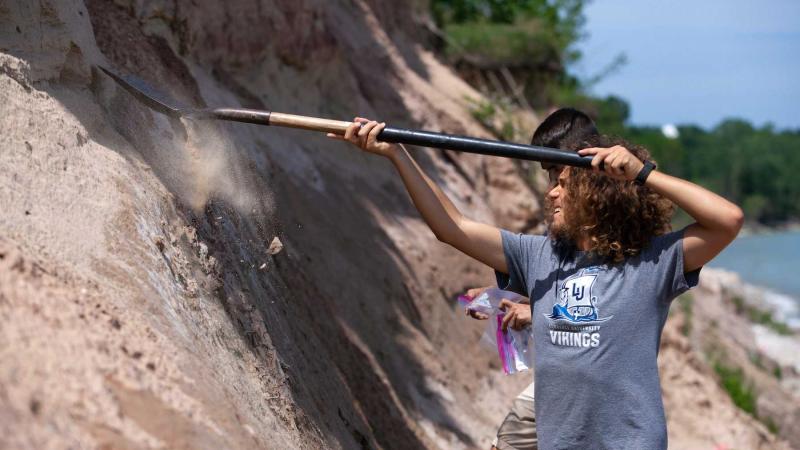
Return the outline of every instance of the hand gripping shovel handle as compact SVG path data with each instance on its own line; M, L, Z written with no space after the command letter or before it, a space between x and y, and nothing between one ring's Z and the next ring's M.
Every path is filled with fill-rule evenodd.
M378 140L386 142L406 144L452 150L456 151L504 157L580 167L591 167L592 157L584 157L574 153L543 147L461 136L435 132L391 127L385 127L378 136ZM343 135L346 129L352 122L256 110L228 108L201 110L185 114L190 118L227 120L265 125L295 128Z

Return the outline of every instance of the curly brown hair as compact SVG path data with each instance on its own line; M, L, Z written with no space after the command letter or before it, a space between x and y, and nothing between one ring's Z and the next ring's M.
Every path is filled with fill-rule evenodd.
M670 219L674 209L673 203L645 186L640 186L631 181L616 180L605 175L587 170L572 168L569 173L564 186L566 198L563 207L566 226L558 233L574 243L584 236L590 239L590 251L614 263L622 262L625 258L636 255L655 237L671 230ZM599 135L595 135L586 139L582 148L593 147L609 148L618 145L624 146L640 160L652 160L648 151L643 147L630 144L621 138Z

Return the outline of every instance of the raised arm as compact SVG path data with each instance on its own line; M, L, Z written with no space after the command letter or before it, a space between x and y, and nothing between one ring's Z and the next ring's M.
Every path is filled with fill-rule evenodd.
M653 170L647 178L645 185L673 202L688 213L696 222L686 228L683 241L684 265L684 273L698 269L707 263L726 247L737 235L741 228L744 219L742 211L739 207L720 196L694 183ZM608 175L614 178L624 180L634 180L643 166L642 162L622 146L617 146L610 148L595 148L583 149L579 153L583 155L595 155L592 164L594 170L598 170L602 161Z
M698 269L710 261L735 239L742 226L744 218L742 210L736 205L716 194L691 182L659 172L652 172L646 182L647 186L672 201L687 212L696 222L686 228L683 241L684 263L684 272L688 272Z
M428 178L403 146L377 141L376 137L385 125L357 117L347 130L343 138L329 133L329 137L346 140L366 151L389 158L397 169L415 206L437 239L450 245L466 254L503 273L508 271L502 245L500 230L495 227L470 220L463 216L442 190Z

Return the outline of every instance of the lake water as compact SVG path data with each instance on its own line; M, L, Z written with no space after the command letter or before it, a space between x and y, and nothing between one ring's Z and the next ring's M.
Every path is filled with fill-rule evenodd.
M745 236L738 238L713 260L707 265L737 272L743 280L752 284L760 285L788 295L800 303L800 255L800 231Z

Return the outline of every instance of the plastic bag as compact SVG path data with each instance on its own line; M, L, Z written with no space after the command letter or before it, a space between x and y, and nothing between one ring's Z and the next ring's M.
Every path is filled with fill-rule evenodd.
M517 303L524 298L515 293L495 288L490 288L474 299L464 296L458 298L459 303L469 309L489 316L488 324L481 340L497 349L503 369L506 374L511 374L531 369L533 357L531 341L531 329L530 325L521 330L514 330L509 327L505 333L502 329L502 323L505 312L499 308L500 302L504 299Z

